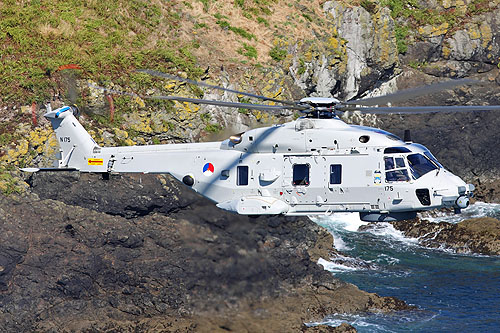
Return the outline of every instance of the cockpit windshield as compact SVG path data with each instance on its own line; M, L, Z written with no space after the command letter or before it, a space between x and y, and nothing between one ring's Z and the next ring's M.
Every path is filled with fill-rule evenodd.
M432 161L440 168L444 168L443 167L433 155L429 151L425 151L427 152L424 152L425 156L426 156Z
M418 153L416 154L411 154L407 156L409 166L412 174L415 179L417 179L431 171L439 168L438 164L436 164L424 155ZM426 155L428 153L423 153Z
M429 159L433 162L440 168L444 168L439 162L434 155L430 152L428 148L423 145L416 143L412 143L412 147L413 146L417 147L423 150L423 154Z

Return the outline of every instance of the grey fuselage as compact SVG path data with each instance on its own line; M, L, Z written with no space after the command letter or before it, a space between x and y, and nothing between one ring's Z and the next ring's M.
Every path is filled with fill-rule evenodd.
M359 212L363 220L376 221L394 220L413 217L416 211L445 207L459 209L467 206L473 187L443 168L423 145L404 142L392 134L378 129L347 124L338 118L326 119L302 118L282 125L253 129L220 142L116 147L98 147L70 112L61 113L56 119L52 112L45 115L51 120L61 146L62 157L59 163L60 168L75 168L81 172L143 173L169 174L188 185L195 191L217 203L218 207L246 215L276 214L293 215L305 215L328 214L335 212Z

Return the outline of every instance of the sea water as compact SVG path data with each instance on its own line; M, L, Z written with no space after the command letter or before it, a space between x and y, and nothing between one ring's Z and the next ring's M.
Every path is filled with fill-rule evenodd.
M375 313L354 315L332 314L320 322L308 324L325 324L338 327L343 321L351 324L360 332L500 332L500 256L485 256L470 254L456 254L448 250L427 248L420 246L417 239L406 238L388 223L381 223L374 229L364 232L357 232L359 226L364 224L356 213L342 213L329 216L312 218L315 222L325 227L333 234L336 248L351 258L322 258L318 263L322 265L339 279L353 283L365 291L374 292L382 296L394 296L415 307L415 310L386 314ZM460 215L441 213L420 217L436 222L444 221L455 223L467 218L488 216L500 218L500 204L475 203Z

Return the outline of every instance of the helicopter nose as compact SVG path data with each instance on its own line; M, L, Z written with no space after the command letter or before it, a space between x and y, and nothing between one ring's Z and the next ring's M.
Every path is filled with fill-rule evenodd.
M469 197L465 196L461 196L459 197L458 197L455 203L457 207L461 209L466 208L469 206Z
M475 186L472 184L467 184L468 189L469 197L473 197L473 193L475 189Z
M466 184L463 186L458 186L458 194L461 196L467 197L468 198L473 197L473 191L475 190L475 186L472 184Z
M475 186L472 184L467 184L464 186L458 186L458 191L459 195L455 202L454 206L454 210L456 214L457 214L461 213L461 209L467 208L468 207L470 203L470 199L473 195L473 190L474 192Z
M470 199L473 195L473 192L475 188L473 184L468 184L464 182L461 178L449 172L445 172L438 176L440 181L436 183L438 188L434 192L434 194L442 196L442 202L443 206L447 207L454 208L455 213L460 213L462 208L467 208L470 203Z

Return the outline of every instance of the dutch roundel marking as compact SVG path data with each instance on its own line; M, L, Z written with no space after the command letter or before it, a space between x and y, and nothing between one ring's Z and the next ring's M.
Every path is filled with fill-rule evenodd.
M206 163L203 168L203 174L206 176L211 176L214 172L214 167L212 163Z

